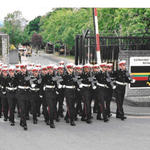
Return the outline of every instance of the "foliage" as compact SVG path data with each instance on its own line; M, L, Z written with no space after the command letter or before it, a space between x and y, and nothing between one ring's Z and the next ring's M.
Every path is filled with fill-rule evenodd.
M22 20L21 13L13 12L15 13L9 14L5 18L3 30L10 35L10 40L12 44L16 44L20 42L31 41L33 40L33 34L36 33L41 35L44 43L50 42L57 45L55 46L59 49L59 44L56 43L59 41L64 45L66 45L67 49L71 50L72 55L74 50L75 45L74 39L77 34L82 34L83 30L89 29L94 30L93 21L93 15L92 8L82 8L78 9L74 8L57 8L49 12L44 16L40 16L36 18L29 22L29 24L25 28L23 33L22 31L21 24ZM150 8L98 8L98 20L100 36L150 36Z
M13 13L9 13L4 19L4 27L2 29L3 32L8 34L10 38L10 43L16 45L16 46L20 43L21 43L24 37L23 30L26 23L26 20L22 17L22 13L19 11L14 11Z
M35 32L32 36L31 42L33 46L37 48L38 49L42 46L43 40L42 41L42 36L36 33Z

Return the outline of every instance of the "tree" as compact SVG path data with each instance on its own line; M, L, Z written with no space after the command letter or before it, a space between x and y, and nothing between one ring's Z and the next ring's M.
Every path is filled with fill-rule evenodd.
M42 37L42 36L36 33L35 32L32 36L31 42L34 48L35 46L36 50L36 53L38 53L38 51L41 47L43 42Z
M34 32L39 33L40 25L40 20L41 16L39 16L37 17L29 22L29 23L25 28L26 31L28 35L30 35Z
M17 46L18 44L22 42L23 38L24 34L23 36L23 31L27 21L26 20L26 19L22 17L22 13L19 11L14 11L13 13L9 13L4 19L4 27L2 29L3 32L8 34L10 38L10 43L13 44Z

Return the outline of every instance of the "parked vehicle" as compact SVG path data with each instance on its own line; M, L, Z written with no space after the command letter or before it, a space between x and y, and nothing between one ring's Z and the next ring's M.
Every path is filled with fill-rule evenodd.
M48 53L53 53L54 51L54 45L52 43L48 42L45 47L45 52Z

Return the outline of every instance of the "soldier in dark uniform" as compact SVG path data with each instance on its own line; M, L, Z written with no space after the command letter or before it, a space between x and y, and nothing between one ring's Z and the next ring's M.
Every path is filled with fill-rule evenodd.
M98 100L98 107L97 120L102 120L101 115L102 114L104 122L110 121L108 119L108 118L106 110L106 103L107 99L108 91L107 89L111 86L111 82L112 82L108 75L106 71L106 63L103 63L99 66L101 67L101 71L95 75L95 77L97 81L97 87L96 91L97 95L96 93ZM116 86L114 85L113 85L114 87Z
M93 113L97 113L98 111L98 101L96 95L96 89L93 89L92 92L92 98L94 101ZM92 74L95 78L95 76L100 70L100 66L98 64L94 64L96 65L93 65L92 69L93 67L93 71Z
M84 104L83 112L81 120L84 121L88 122L86 123L91 123L91 99L92 101L91 92L91 83L90 79L91 77L90 70L90 66L89 64L85 64L83 67L83 72L81 76L82 81L80 85L79 86L80 90L81 89L82 100Z
M20 117L20 113L19 104L19 99L18 101L19 98L17 92L16 93L17 105L17 109L18 117ZM16 67L16 72L15 73L17 77L19 77L17 76L21 73L20 64L17 64ZM18 92L18 89L17 90Z
M115 90L115 95L117 106L116 114L116 118L120 118L122 120L126 119L126 116L124 116L123 104L125 92L127 82L128 83L134 83L135 81L135 80L131 78L127 70L126 69L126 61L123 60L119 62L119 71L118 69L115 73L116 86L117 86Z
M9 73L7 78L6 89L7 93L6 91L6 95L8 102L10 115L9 116L10 125L13 126L15 125L14 117L15 107L17 103L16 95L17 87L18 83L17 85L17 78L15 74L15 66L11 66L8 70L9 70Z
M54 71L54 67L53 65L49 65L47 66L48 70L48 74L45 75L42 81L43 82L44 82L45 97L48 108L48 115L49 115L48 119L50 119L47 121L50 121L50 126L51 128L55 128L54 121L54 120L56 116L56 89L55 89L57 85L55 80L54 78L55 76Z
M57 92L58 92L57 97L57 101L59 104L57 114L58 112L58 118L59 116L63 118L64 117L63 113L64 109L63 109L64 95L64 90L62 87L58 89ZM57 75L58 81L57 79L58 85L60 83L61 85L63 81L64 71L64 67L65 66L61 65L59 66L58 67Z
M65 85L64 93L66 100L67 110L65 118L67 124L68 122L69 124L69 121L71 126L75 126L76 125L74 121L75 121L75 84L76 84L73 78L75 77L73 71L73 69L74 65L72 64L67 64L66 67L66 71L67 71L65 75L63 77L63 85Z
M36 110L37 108L36 112L37 110L37 115L39 118L41 114L40 109L42 104L42 100L38 95L38 99L36 107L37 107ZM41 77L40 76L41 66L42 68L41 64L38 64L34 66L38 69L38 75L40 79ZM39 92L38 91L38 93L39 93Z
M107 90L108 92L106 104L106 108L107 116L110 117L112 116L110 109L110 106L112 98L113 91L112 87L109 87ZM114 74L113 69L113 65L114 64L110 63L106 65L107 69L108 76L110 77L113 82L114 80Z
M7 65L3 65L2 72L0 79L1 90L2 94L1 96L2 104L2 108L4 117L4 121L7 121L8 117L9 119L8 114L8 108L9 110L8 101L6 95L6 87L8 74L8 70Z
M2 92L1 89L2 91L1 86L1 80L0 83L0 119L2 115ZM0 77L1 79L2 71L2 66L0 64Z
M41 70L41 74L40 75L42 80L39 93L39 96L42 102L42 113L44 116L45 122L48 126L49 124L49 117L48 113L46 100L45 96L44 85L45 87L44 79L48 72L47 66L42 66Z
M18 81L18 89L17 98L19 99L17 99L19 103L20 112L21 116L20 121L20 125L25 129L23 130L27 130L27 126L26 117L28 109L27 106L28 108L29 92L30 83L29 80L30 82L30 77L27 71L27 67L26 69L27 65L26 64L22 64L20 65L21 71L21 73L17 75Z
M40 77L38 72L39 72L38 68L33 68L32 71L33 72L31 76L30 77L30 97L31 109L33 117L33 124L37 124L37 107L39 99L39 94L41 81L42 81Z
M76 121L78 119L77 116L78 115L82 116L83 112L82 107L82 99L81 92L79 86L81 84L82 78L81 80L81 75L83 70L83 66L82 65L78 65L76 66L75 67L75 78L76 78L78 83L76 89L75 95L76 103L75 110L76 108Z

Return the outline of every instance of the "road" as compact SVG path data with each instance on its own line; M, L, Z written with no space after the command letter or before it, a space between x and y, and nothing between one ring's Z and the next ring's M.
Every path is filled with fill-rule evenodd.
M94 113L94 118L92 124L86 124L85 122L77 121L75 127L70 126L70 125L65 123L63 119L58 123L56 123L56 128L52 130L49 126L45 125L43 117L38 118L38 125L32 125L32 118L27 122L28 126L28 130L24 131L19 125L19 120L20 119L16 118L16 124L14 127L10 126L8 122L4 122L2 117L0 120L0 150L48 150L46 149L56 150L101 150L99 149L106 150L149 150L150 146L150 117L140 117L128 116L128 119L124 121L115 118L115 115L113 115L108 123L104 123L103 121L97 121ZM43 64L54 63L58 62L58 59L51 55L50 56L44 55L46 56L35 56L25 61L30 61ZM48 59L52 57L54 59Z

